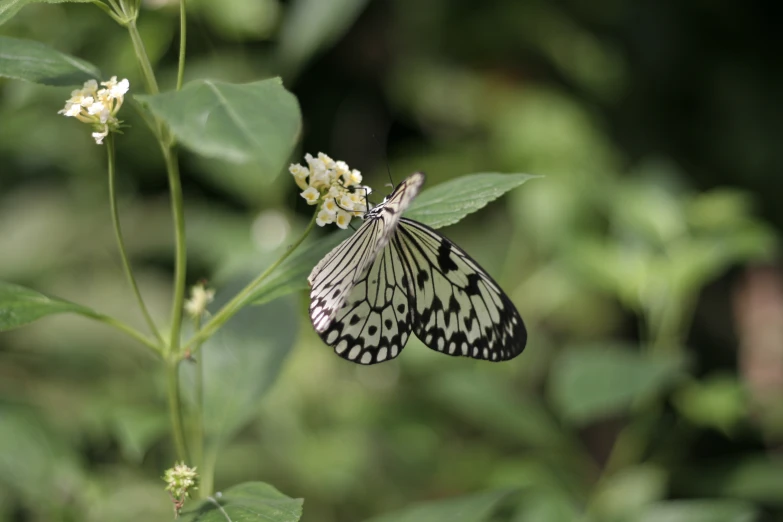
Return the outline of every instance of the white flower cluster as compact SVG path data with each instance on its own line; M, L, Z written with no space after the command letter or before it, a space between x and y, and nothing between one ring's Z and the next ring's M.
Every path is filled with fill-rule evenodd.
M215 290L206 288L203 283L198 283L191 288L191 295L190 299L186 299L184 305L184 309L191 317L196 318L206 314L207 305L214 300Z
M309 154L304 155L308 166L293 164L288 168L297 184L303 191L300 195L311 205L321 204L321 208L316 218L316 225L323 226L332 223L343 229L347 228L353 216L362 216L367 210L367 196L372 192L369 187L361 185L362 179L361 173L355 169L351 170L344 161L335 161L325 154L319 153L316 158Z
M104 88L99 89L96 80L90 80L84 83L83 88L72 91L71 98L67 100L64 108L57 113L70 117L74 117L81 121L92 125L96 131L91 134L97 144L102 144L103 139L107 136L109 132L118 130L122 122L115 117L121 107L126 93L129 89L129 81L125 79L118 81L114 75L109 81L100 83Z

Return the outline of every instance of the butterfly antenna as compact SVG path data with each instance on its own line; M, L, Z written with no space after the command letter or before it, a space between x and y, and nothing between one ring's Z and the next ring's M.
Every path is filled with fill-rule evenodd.
M348 213L351 217L351 221L349 221L349 225L354 231L358 230L352 225L353 212L355 211L349 210L340 205L338 201L335 199L334 201L336 206L341 209Z
M385 147L382 146L380 142L377 138L374 133L372 135L376 142L383 152L383 156L388 174L391 184L392 189L395 185L395 184L391 174L389 165L388 158Z

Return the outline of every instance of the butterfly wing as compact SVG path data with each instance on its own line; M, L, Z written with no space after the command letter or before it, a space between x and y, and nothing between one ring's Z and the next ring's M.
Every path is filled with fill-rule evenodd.
M372 261L372 256L377 244L380 225L377 221L366 221L357 232L342 242L325 256L313 270L307 280L311 286L310 299L310 315L313 326L320 333L326 330L337 312L344 304L347 296L351 291L356 281L365 269Z
M311 287L310 318L317 332L322 335L329 327L338 314L347 303L347 299L357 285L362 282L366 283L373 265L394 234L402 214L419 191L424 181L424 173L414 173L399 184L386 200L369 211L365 217L365 221L357 232L337 246L318 263L307 279ZM362 288L367 295L376 291L371 283ZM335 346L338 341L331 343L327 339L327 344Z
M527 334L523 321L512 302L489 275L459 247L430 228L418 222L402 218L393 246L398 250L398 256L406 262L410 280L411 294L410 299L413 311L412 328L417 337L430 348L452 356L465 356L494 361L508 360L520 354L526 345Z
M337 354L350 361L363 364L373 364L394 358L399 354L410 336L412 317L412 306L409 300L410 291L403 263L400 259L397 250L389 245L375 258L366 275L354 284L343 305L328 326L326 330L319 334L326 344L332 346Z

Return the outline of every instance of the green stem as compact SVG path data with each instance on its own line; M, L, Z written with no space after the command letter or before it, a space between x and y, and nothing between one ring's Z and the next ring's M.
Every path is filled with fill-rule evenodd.
M203 342L210 337L224 324L245 305L256 289L259 284L267 277L286 259L299 247L312 230L314 228L317 210L307 227L300 238L278 259L220 309L204 327L185 343L185 346L190 349L190 353L195 353Z
M183 306L185 295L186 273L187 264L185 226L183 197L180 178L176 148L162 146L170 188L170 195L175 231L175 281L172 310L171 329L171 337L169 345L169 352L179 354Z
M179 52L178 69L176 90L180 90L182 87L184 76L184 72L186 53L186 9L185 0L180 0L180 39Z
M174 441L178 460L186 463L190 463L185 441L182 408L180 397L179 380L179 374L178 370L179 360L170 358L166 363L166 374L169 412Z
M135 19L132 19L126 24L133 44L134 50L144 78L147 87L147 91L151 94L157 94L159 90L155 75L144 46L143 41L138 31Z
M197 366L196 370L195 395L195 463L201 471L201 486L199 489L199 494L200 498L205 498L211 494L211 489L212 479L206 480L205 476L204 443L205 438L203 414L204 402L204 365L203 360L193 360ZM195 331L198 332L201 327L201 316L197 316L194 320ZM203 486L206 484L210 485L208 489Z
M124 20L117 16L113 10L108 6L99 0L94 0L91 2L107 14L116 22L121 25L124 25Z
M110 133L106 138L106 147L108 159L108 180L111 216L116 239L120 254L124 271L138 304L144 318L150 330L162 345L163 339L150 314L145 304L136 280L125 248L117 205L116 188L115 148L113 135Z
M217 456L214 450L206 454L199 474L200 480L199 488L201 492L202 498L206 498L213 494L212 493L214 488L214 473Z
M101 314L91 314L90 317L102 322L132 337L151 349L158 354L162 354L162 348L153 341L149 339L132 327L113 317Z

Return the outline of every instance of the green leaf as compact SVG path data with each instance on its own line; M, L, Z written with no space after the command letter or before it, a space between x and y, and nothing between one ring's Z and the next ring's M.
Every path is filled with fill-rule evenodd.
M663 468L650 464L643 464L622 469L600 482L591 502L597 512L602 514L601 520L625 519L629 515L638 512L645 507L660 501L665 497L667 485L667 474Z
M535 397L511 390L503 383L492 377L465 371L441 373L431 381L429 388L436 399L458 415L472 421L476 427L486 430L514 443L522 443L533 448L547 448L567 451L568 441L563 435L563 431Z
M597 419L621 413L636 402L659 394L683 373L683 361L677 357L660 358L647 355L630 349L591 347L579 347L567 350L555 361L550 382L550 396L556 408L565 419L576 424L585 424Z
M296 71L300 68L319 50L323 50L333 43L348 29L358 16L368 0L296 0L291 5L283 21L279 39L278 56L283 66L290 71Z
M489 518L504 499L516 490L499 490L479 493L467 496L417 504L396 512L374 517L367 522L480 522Z
M285 89L279 77L246 84L234 84L216 81L199 80L189 83L180 91L134 97L147 105L153 113L169 125L173 134L184 146L201 155L236 162L258 161L263 175L276 175L286 163L299 136L301 127L301 116L299 106L295 96Z
M17 498L30 505L53 507L57 503L52 497L51 492L59 487L63 487L62 494L74 494L85 485L82 481L79 466L79 457L74 449L48 425L41 418L40 413L3 404L0 407L0 447L5 448L0 454L0 489L12 491Z
M743 385L734 375L710 375L698 381L692 381L678 390L674 397L674 404L683 416L693 423L718 429L728 434L746 415L749 410L745 391Z
M225 522L232 521L253 522L295 522L301 519L303 499L293 499L286 496L270 485L260 482L249 482L233 486L221 493L202 501L194 508L184 510L181 514L180 521L185 522Z
M564 491L557 489L534 487L526 489L512 520L512 522L538 522L545 521L568 522L591 522L592 519L586 517L581 513L582 507L577 505L572 497Z
M99 314L86 307L67 301L49 297L33 290L20 286L0 281L0 331L8 330L25 325L48 315L70 312L96 318Z
M635 516L628 518L629 522L752 522L756 520L758 515L757 510L751 505L740 501L725 499L715 500L683 500L663 502L652 505Z
M461 177L424 190L413 202L406 212L405 217L419 221L433 228L439 228L456 223L469 214L481 209L488 203L492 201L529 180L540 176L520 174L480 173Z
M100 79L100 72L94 65L69 55L60 52L44 44L35 41L18 39L0 36L0 77L21 80L36 83L55 86L65 86L80 85L90 79ZM0 4L0 17L2 17L3 4Z
M196 358L203 371L203 404L204 428L207 439L207 451L213 455L220 446L256 415L259 400L274 383L285 360L293 347L297 335L298 315L293 302L279 301L262 307L246 307L233 316L220 330L203 345ZM183 389L193 392L198 367L191 364L182 364L181 371L186 384ZM234 294L244 285L230 284L223 288L217 296L226 298ZM216 299L215 307L223 305Z
M35 3L64 3L68 2L77 3L87 3L93 0L0 0L0 24L4 23L14 16L21 8L28 4Z
M294 253L274 270L256 289L251 300L252 303L257 305L266 303L290 293L308 289L307 278L315 265L330 251L349 235L343 232L336 232L307 245L303 245Z

